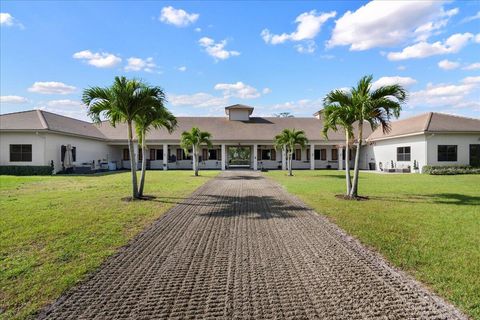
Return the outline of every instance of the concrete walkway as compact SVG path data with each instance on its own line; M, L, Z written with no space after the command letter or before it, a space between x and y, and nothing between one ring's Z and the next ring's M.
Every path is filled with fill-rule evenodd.
M85 282L72 290L41 314L39 318L60 319L462 319L462 314L430 293L408 277L392 268L376 254L366 249L321 216L311 210L277 184L253 172L239 171L223 173L200 188L188 199L181 202L131 242L129 246L111 258Z

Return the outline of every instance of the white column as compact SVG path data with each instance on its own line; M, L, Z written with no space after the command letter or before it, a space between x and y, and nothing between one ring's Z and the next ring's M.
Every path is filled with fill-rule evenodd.
M168 144L163 144L163 170L168 170Z
M311 170L315 170L315 161L314 157L315 153L315 144L311 144L310 147L310 168Z
M258 164L258 160L257 157L258 153L257 148L258 150L258 146L259 145L255 144L253 146L253 170L256 171L257 171Z
M282 170L287 170L286 152L285 148L282 148Z
M340 146L339 146L337 150L339 151L337 152L338 158L338 168L339 170L343 170L343 150L344 148Z
M226 146L227 145L223 144L221 146L221 170L224 171L226 170Z

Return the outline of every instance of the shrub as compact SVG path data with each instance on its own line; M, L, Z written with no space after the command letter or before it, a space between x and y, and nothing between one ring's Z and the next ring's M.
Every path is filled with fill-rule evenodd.
M22 166L9 165L5 166L0 166L0 175L12 175L21 176L42 175L52 175L53 171L53 167L51 165L49 166Z
M447 175L468 174L480 174L480 168L478 167L464 166L423 166L422 171L424 173L432 175Z

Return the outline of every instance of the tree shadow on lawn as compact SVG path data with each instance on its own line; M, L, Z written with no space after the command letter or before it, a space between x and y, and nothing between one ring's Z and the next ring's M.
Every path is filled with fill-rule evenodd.
M403 197L379 196L372 196L368 197L372 200L387 201L397 202L412 203L428 203L443 204L466 205L480 205L480 196L471 196L462 194L450 193L440 193L438 194L428 194L424 195L412 194L408 194Z

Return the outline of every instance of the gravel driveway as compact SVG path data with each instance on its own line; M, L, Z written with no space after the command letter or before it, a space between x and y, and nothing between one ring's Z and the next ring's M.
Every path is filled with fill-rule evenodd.
M170 199L179 203L118 253L106 261L99 270L83 283L70 291L40 314L40 318L59 319L463 319L463 315L404 274L392 268L380 257L361 245L323 217L313 211L274 182L254 171L224 172L200 188L189 199Z

